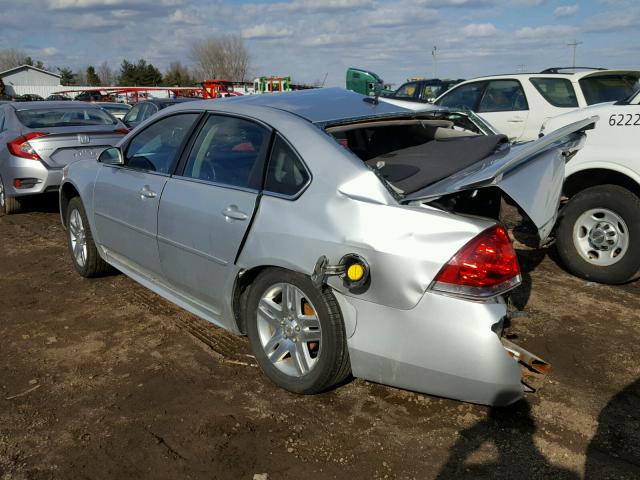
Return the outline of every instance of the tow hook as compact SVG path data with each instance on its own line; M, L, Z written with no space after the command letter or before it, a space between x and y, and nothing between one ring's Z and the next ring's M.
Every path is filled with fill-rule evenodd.
M508 354L517 360L521 368L522 374L521 379L522 383L525 387L525 392L534 392L541 388L545 378L548 374L551 368L550 364L530 352L508 340L502 337L501 341Z

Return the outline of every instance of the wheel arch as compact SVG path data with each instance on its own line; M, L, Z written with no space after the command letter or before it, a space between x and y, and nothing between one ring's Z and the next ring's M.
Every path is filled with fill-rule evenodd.
M237 276L234 285L232 299L232 307L233 317L237 328L243 335L247 334L244 306L246 306L246 296L251 286L259 274L268 269L280 269L296 271L286 267L269 264L267 265L260 265L241 270Z
M66 220L68 205L72 198L81 196L78 190L71 182L67 181L60 188L60 194L59 203L61 220L64 227L66 227Z
M594 186L608 184L616 185L625 188L640 198L640 183L635 179L629 175L620 171L606 168L589 168L572 173L565 179L563 187L563 194L569 198L586 189Z

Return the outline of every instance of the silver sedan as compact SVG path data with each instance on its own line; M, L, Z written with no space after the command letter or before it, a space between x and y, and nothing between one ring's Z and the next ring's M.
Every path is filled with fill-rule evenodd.
M78 161L66 167L60 193L61 212L75 269L86 278L103 274L114 267L155 292L210 322L248 337L259 366L272 381L289 391L308 394L324 391L344 381L350 375L407 389L478 403L504 405L520 399L533 372L545 373L547 365L534 355L501 338L507 311L503 295L521 282L519 266L506 231L496 220L501 196L508 195L532 218L543 242L555 222L566 158L584 142L583 130L594 120L578 122L531 144L513 147L470 114L439 109L416 113L338 88L188 103L161 111L95 160Z
M57 192L62 178L62 168L70 162L83 158L96 159L102 150L116 144L128 131L123 123L106 113L97 106L83 102L39 101L0 104L0 213L13 214L21 208L20 200L26 197L48 192Z

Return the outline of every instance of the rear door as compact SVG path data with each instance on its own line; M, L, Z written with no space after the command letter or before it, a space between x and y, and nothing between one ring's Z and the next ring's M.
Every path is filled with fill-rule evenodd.
M210 115L204 123L176 175L168 180L162 195L158 216L158 242L163 275L172 287L187 297L201 304L214 313L219 314L224 304L227 285L240 247L255 211L263 176L264 164L271 133L268 127L248 119L222 115Z
M159 199L169 176L199 115L198 113L183 113L165 117L143 129L129 141L124 151L125 166L101 165L94 186L94 211L95 237L114 259L132 268L153 276L159 276L161 271L157 245L157 219Z
M411 194L404 198L403 203L414 204L424 203L454 193L488 187L497 187L507 194L522 208L537 227L541 245L546 240L551 232L557 218L564 177L566 158L581 148L585 140L584 130L598 122L598 117L592 117L574 123L557 130L536 141L514 146L493 155L453 175Z
M529 108L526 96L520 81L513 79L490 80L481 98L477 109L477 113L491 124L500 132L508 136L510 141L514 142L520 139L524 132L529 114Z

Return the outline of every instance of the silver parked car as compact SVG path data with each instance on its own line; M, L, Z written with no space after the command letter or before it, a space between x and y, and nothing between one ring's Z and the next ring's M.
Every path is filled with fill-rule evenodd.
M123 123L115 119L98 107L87 103L55 101L11 103L0 104L0 213L14 214L20 207L20 199L32 195L58 191L62 177L62 168L70 162L84 158L96 159L101 151L116 144L128 131Z
M340 89L320 89L283 94L187 103L161 111L126 137L117 147L104 151L99 159L76 162L66 167L60 197L62 216L75 269L86 278L107 272L112 266L171 301L217 325L248 336L259 365L271 380L290 391L309 394L323 391L343 381L349 375L412 390L478 403L502 405L514 402L523 395L521 363L527 372L547 370L545 362L501 338L507 312L503 294L521 283L518 262L505 229L494 219L502 192L516 201L538 226L542 241L550 232L558 207L566 156L582 145L585 129L593 120L578 122L530 144L512 147L502 135L489 134L467 114L446 110L412 112Z

